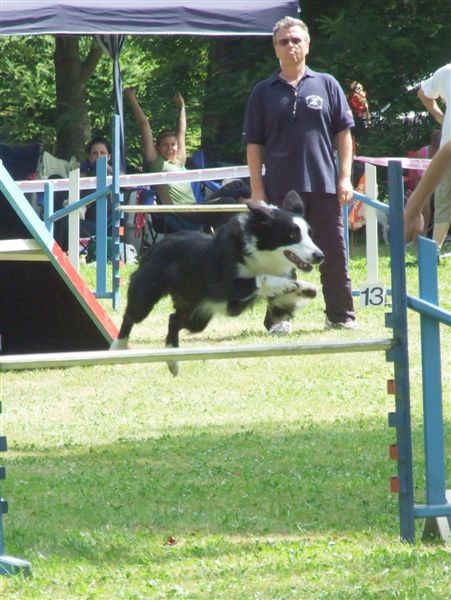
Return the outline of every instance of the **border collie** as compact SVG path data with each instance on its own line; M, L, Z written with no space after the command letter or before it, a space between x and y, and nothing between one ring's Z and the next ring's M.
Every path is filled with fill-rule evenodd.
M247 201L249 212L236 214L226 223L218 229L213 237L189 230L170 235L155 244L145 253L138 268L131 277L127 298L127 305L118 337L111 345L111 350L128 348L128 339L134 325L144 320L162 297L171 295L175 311L169 317L166 347L179 347L179 332L183 329L193 332L202 332L215 314L238 316L256 300L262 298L279 311L291 317L304 298L315 298L317 287L293 278L293 266L302 271L312 271L312 265L321 263L325 256L311 239L309 226L303 217L304 207L301 198L292 190L287 195L281 208ZM173 375L178 375L178 363L168 362L169 369Z

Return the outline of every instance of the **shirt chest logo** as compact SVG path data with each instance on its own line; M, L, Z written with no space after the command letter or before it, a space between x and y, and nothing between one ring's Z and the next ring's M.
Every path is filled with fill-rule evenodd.
M306 101L308 108L316 110L321 110L323 106L323 100L320 96L316 95L310 95L306 97Z

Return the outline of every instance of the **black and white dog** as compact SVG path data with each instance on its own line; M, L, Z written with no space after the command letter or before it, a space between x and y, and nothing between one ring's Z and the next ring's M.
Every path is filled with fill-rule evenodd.
M218 229L213 237L190 231L170 235L150 248L143 257L140 266L132 276L128 290L127 305L118 337L111 345L111 349L127 348L129 336L134 325L144 320L162 297L171 295L175 311L170 315L166 346L175 348L179 346L179 332L183 329L193 332L203 331L215 314L238 316L258 298L264 298L278 312L292 317L302 298L314 298L317 293L316 286L292 278L293 265L302 271L310 272L313 264L320 264L325 256L312 240L309 226L303 217L304 206L298 194L293 191L286 196L282 208L248 202L249 212L236 214L226 223ZM171 374L178 374L177 362L168 362Z

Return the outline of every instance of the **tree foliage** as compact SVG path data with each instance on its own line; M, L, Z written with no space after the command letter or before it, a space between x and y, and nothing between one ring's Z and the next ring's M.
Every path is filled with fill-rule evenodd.
M0 140L7 143L23 143L31 140L46 139L51 143L55 135L53 123L55 118L55 91L54 70L52 56L54 41L50 36L25 36L0 38Z
M301 0L301 16L309 26L312 39L308 63L312 68L334 74L346 90L352 80L359 80L367 90L373 121L360 140L359 153L373 155L405 155L408 149L419 147L428 141L431 131L438 126L422 109L414 91L417 84L436 69L450 60L451 4L448 0L386 0L382 2ZM128 36L121 55L121 64L124 86L136 85L139 99L155 130L175 126L177 117L173 96L178 90L184 95L187 106L189 151L203 146L209 161L244 162L244 150L240 139L246 101L254 84L277 69L271 38L152 36ZM70 134L63 129L62 122L78 121L83 131L70 147L82 153L84 142L93 134L110 135L113 106L111 60L105 55L99 58L96 70L89 72L92 37L80 38L74 51L79 52L78 67L60 66L61 52L52 36L0 38L0 139L13 144L39 139L54 153ZM139 168L141 161L140 138L125 102L127 160L133 168ZM80 118L70 112L75 104L64 106L57 97L55 83L55 63L61 82L71 78L72 92L66 97L74 99L74 85L78 85L78 109L83 111ZM78 68L78 79L73 77Z
M179 112L173 98L178 91L182 94L186 103L188 125L187 144L189 151L193 151L200 146L203 108L209 51L208 39L202 37L172 36L152 37L133 37L127 40L121 59L123 82L124 87L133 86L137 87L137 97L155 132L165 129L175 129ZM139 132L132 119L130 110L125 100L124 108L126 132L127 160L135 167L142 165Z
M360 153L372 155L404 155L408 149L417 148L429 142L431 130L439 126L424 110L416 95L417 85L439 67L450 61L451 20L451 3L447 0L387 0L375 3L352 0L331 3L323 0L317 2L307 1L301 2L303 9L300 16L309 24L312 37L309 62L314 69L329 71L335 75L346 90L354 79L360 81L367 91L370 110L373 114L373 124L360 141Z

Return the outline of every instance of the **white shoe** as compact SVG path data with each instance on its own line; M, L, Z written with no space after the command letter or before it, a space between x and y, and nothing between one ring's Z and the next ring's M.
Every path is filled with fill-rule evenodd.
M291 333L292 329L291 322L289 321L283 320L275 323L270 327L269 332L270 335L287 335Z
M353 320L349 320L342 322L334 322L330 321L326 316L324 328L326 330L334 329L353 330L357 329L357 325L355 321Z

